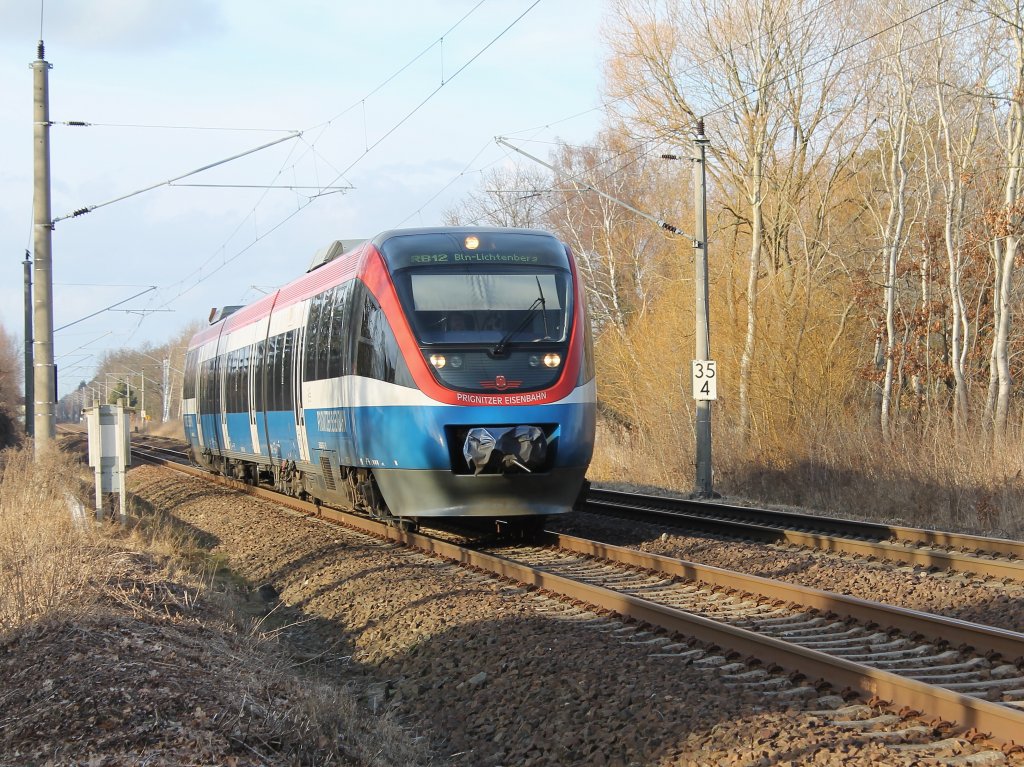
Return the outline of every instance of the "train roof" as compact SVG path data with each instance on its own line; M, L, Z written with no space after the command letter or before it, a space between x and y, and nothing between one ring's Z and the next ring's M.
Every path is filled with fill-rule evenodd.
M371 241L375 246L379 246L388 239L395 236L402 236L424 234L469 234L481 232L509 234L523 234L544 236L557 239L551 232L545 230L528 228L481 226L453 226L449 227L426 227L395 229L385 231L374 237Z
M479 233L502 234L520 234L542 236L559 241L555 235L542 229L480 226L475 227L459 226L455 227L424 227L386 230L369 240L352 239L336 240L316 253L308 270L276 291L242 307L227 307L212 310L209 325L193 337L190 348L207 342L217 337L223 327L229 331L269 315L277 307L284 307L333 285L356 276L366 255L366 245L371 244L377 248L392 237L415 235L442 234L458 235Z

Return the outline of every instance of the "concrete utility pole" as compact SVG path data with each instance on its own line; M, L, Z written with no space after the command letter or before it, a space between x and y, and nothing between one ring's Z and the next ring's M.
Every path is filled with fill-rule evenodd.
M44 44L40 39L37 50L37 59L30 65L33 71L34 107L33 111L34 161L34 275L35 279L34 304L34 420L35 456L37 460L54 447L56 436L56 417L55 413L56 383L53 336L52 231L50 188L50 173L48 83L48 72L51 66L44 58Z
M28 251L26 250L24 265L24 419L25 432L28 436L32 436L34 429L34 388L33 343L33 331L32 322L33 316L32 293L32 265Z
M696 404L696 496L705 498L716 496L713 487L711 419L711 395L716 391L715 366L706 364L710 359L709 296L706 197L706 148L709 142L704 133L704 122L702 118L698 121L694 139L693 175L695 220L694 250L695 260L695 345L694 384ZM698 385L698 378L705 379ZM706 390L700 393L706 383Z

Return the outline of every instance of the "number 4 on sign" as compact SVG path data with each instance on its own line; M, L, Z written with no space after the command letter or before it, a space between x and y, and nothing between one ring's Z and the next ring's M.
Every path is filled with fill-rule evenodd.
M717 377L716 362L712 360L693 360L692 365L692 379L693 399L700 401L710 401L717 400Z

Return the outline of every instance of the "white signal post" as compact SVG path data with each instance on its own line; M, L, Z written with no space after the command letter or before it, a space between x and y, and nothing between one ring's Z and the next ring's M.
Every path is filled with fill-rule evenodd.
M715 360L693 360L692 365L692 387L693 399L699 402L717 400L717 374Z
M696 486L694 496L702 498L718 497L713 488L711 422L711 401L717 398L717 372L715 363L710 358L710 340L708 295L709 291L706 201L706 148L709 142L704 133L704 122L702 118L697 121L697 130L694 138L693 177L695 216L695 235L693 239L695 260L695 288L696 294L695 323L694 397L696 401ZM700 387L697 378L698 371L701 375Z

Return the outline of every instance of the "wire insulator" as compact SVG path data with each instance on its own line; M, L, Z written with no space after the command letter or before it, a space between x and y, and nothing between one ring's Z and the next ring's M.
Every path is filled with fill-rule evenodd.
M92 210L89 208L81 208L74 211L71 215L73 217L77 217L88 213Z
M678 233L679 230L674 226L667 222L662 222L661 227L666 230L673 233Z
M37 59L41 61L45 59L44 50L44 44L42 40L39 40L37 46Z
M86 127L90 124L84 121L67 121L65 124L69 126L80 127Z

